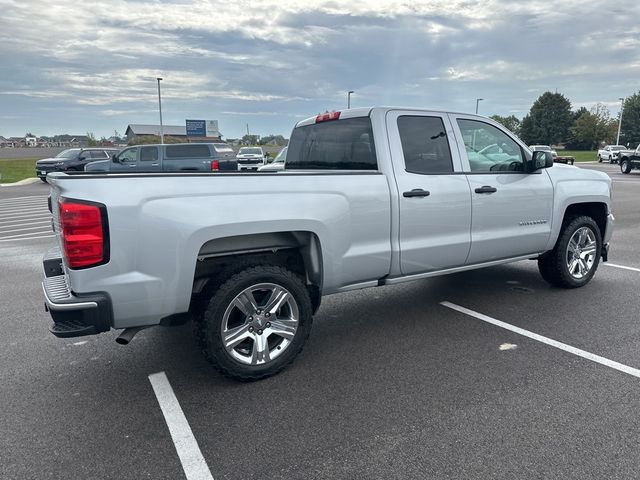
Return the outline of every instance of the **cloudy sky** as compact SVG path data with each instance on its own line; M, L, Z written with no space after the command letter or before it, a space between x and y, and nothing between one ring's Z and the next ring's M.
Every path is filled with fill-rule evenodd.
M281 0L187 1L103 0L83 2L64 0L0 0L0 135L75 133L93 132L98 136L109 136L116 130L123 134L128 123L158 123L156 77L163 76L162 89L164 124L184 125L184 119L219 119L222 134L231 138L244 134L248 123L251 133L289 135L293 123L321 111L346 108L346 91L353 89L352 106L400 105L473 112L476 98L483 98L479 113L524 116L537 96L548 90L564 93L575 108L603 102L616 116L621 98L640 90L640 2L636 0L493 0L403 1Z

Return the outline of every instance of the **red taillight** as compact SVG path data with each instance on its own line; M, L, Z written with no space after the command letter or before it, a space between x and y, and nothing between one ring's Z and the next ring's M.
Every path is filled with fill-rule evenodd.
M334 112L329 112L322 114L318 115L316 118L316 123L319 123L332 120L338 120L340 116L341 111L336 111Z
M59 221L62 239L63 251L67 265L71 268L84 268L108 262L108 254L105 239L105 231L106 225L103 225L103 218L101 206L86 202L80 202L69 200L62 200L59 205Z
M219 162L218 160L215 160L211 161L211 171L219 171Z

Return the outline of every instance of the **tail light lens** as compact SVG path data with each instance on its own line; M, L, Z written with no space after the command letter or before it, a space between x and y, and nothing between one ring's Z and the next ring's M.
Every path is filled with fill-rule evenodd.
M215 160L211 161L211 171L219 171L219 162L218 160Z
M59 221L63 247L63 252L66 263L72 269L86 268L106 263L109 259L106 207L101 204L91 202L63 199L59 205Z

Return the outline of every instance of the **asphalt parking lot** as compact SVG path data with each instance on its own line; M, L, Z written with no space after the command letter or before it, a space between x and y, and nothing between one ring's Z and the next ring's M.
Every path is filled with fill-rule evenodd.
M292 366L273 378L243 385L226 379L210 367L194 347L189 326L144 330L127 347L115 344L116 332L65 340L48 333L49 315L44 312L41 289L41 256L52 242L46 222L46 184L0 188L0 406L0 479L209 478L221 479L546 478L637 478L640 467L640 317L640 258L636 252L640 237L640 172L622 175L617 165L590 164L582 166L607 172L613 178L616 224L609 260L586 287L571 291L552 288L539 276L535 262L524 262L399 285L325 297L306 347ZM163 382L163 371L180 408L168 414L189 424L168 424L160 402L171 401L170 392L158 393L149 378ZM192 458L178 457L182 444Z

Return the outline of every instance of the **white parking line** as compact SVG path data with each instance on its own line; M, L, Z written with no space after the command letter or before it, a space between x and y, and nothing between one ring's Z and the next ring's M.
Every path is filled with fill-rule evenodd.
M15 197L2 200L0 200L0 205L18 203L25 202L23 201L38 200L47 199L47 196L43 195L36 195L38 196L19 197Z
M24 219L22 220L18 220L0 221L0 228L6 227L25 226L43 224L47 223L51 223L51 219L46 219L33 221L28 219Z
M8 236L0 237L4 240L22 237L39 235L40 234L51 233L51 229L44 229L43 231L39 232L35 232L20 234L13 234ZM7 233L5 232L0 232L1 233Z
M0 214L5 215L5 214L22 213L26 213L40 210L41 209L48 209L47 205L38 203L38 204L26 206L23 206L19 208L5 209L0 209Z
M638 378L640 378L640 370L608 359L543 336L501 321L450 302L444 301L441 305L467 315L499 327L516 333L567 352Z
M615 264L614 264L607 262L602 263L607 266L612 267L628 270L638 272L640 272L640 268L631 267Z
M38 239L55 237L55 234L40 235L36 236L35 237L35 233L34 236L26 238L19 238L1 239L0 237L0 242L9 242L22 241Z
M162 411L184 471L187 480L213 480L212 475L202 454L185 416L166 376L165 372L160 372L148 376Z
M50 231L50 228L46 228L49 226L47 225L38 225L40 226L31 227L17 226L15 227L20 227L12 230L2 230L3 227L0 227L0 235L2 235L6 233L18 232L32 230L45 229L45 231Z
M30 218L47 216L51 217L51 213L44 209L43 210L36 212L26 214L16 213L5 215L0 215L0 219L7 220L12 219L10 220L15 220L23 218Z

